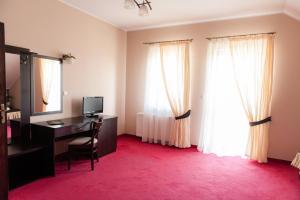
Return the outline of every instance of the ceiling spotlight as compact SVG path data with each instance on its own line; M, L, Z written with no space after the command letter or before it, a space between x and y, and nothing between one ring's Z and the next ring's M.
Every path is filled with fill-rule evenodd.
M139 11L139 15L141 16L145 16L149 15L149 9L152 10L151 4L152 3L147 0L143 0L142 3L141 3L136 0L125 0L124 3L124 7L127 9L131 9L135 7L136 6L138 7Z

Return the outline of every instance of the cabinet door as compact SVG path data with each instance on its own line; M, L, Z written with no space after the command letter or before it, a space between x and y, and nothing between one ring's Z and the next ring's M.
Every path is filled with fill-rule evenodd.
M7 128L6 124L5 109L5 93L6 88L5 71L5 52L4 31L4 24L0 22L0 199L3 200L7 200L8 198L8 180L7 159L7 134L6 130Z
M104 119L104 121L103 126L98 139L99 140L98 147L98 153L100 157L116 151L117 145L117 117L111 117L113 118Z

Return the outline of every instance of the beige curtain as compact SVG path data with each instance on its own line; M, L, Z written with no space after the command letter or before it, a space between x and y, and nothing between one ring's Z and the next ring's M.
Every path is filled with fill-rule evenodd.
M189 42L173 42L169 43L164 43L160 44L160 48L161 66L164 84L172 112L177 117L181 116L187 113L190 109L190 77L189 54ZM169 145L173 145L180 148L186 148L191 146L190 141L190 116L185 118L175 120L170 133Z
M300 153L297 153L291 164L293 166L299 169L300 169ZM300 175L300 172L299 173Z
M274 37L273 35L265 34L257 35L238 37L229 38L230 48L236 81L242 102L247 116L250 123L250 130L247 150L247 154L250 158L258 161L259 162L267 162L267 158L270 121L270 108L272 87L273 65Z

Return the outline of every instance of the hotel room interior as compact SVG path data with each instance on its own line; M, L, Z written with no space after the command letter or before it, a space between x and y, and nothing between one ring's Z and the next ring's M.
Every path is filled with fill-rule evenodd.
M0 200L35 200L74 199L79 200L118 199L135 200L139 199L218 200L300 200L300 0L94 0L0 0L0 189Z

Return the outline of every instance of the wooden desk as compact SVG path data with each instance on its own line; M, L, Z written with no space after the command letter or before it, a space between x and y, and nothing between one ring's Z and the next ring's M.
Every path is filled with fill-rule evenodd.
M79 136L89 130L89 124L93 118L79 117L72 117L74 118L59 119L65 124L61 125L50 125L46 122L32 123L31 126L31 132L32 144L37 145L43 145L47 146L46 156L47 168L46 170L48 175L55 176L55 141L62 140L67 138ZM116 151L117 145L117 117L113 116L103 116L103 127L99 136L98 141L98 155L101 157L108 154Z

